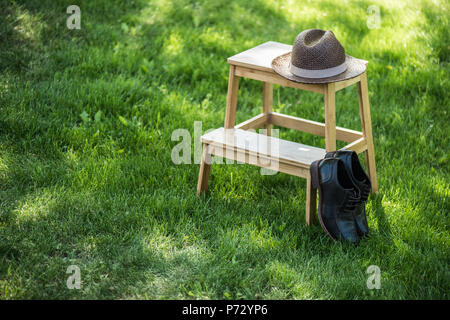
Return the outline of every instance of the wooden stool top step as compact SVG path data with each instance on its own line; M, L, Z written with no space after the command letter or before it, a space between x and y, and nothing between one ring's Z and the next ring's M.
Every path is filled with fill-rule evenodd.
M330 89L330 85L332 85L332 91L338 91L360 81L361 75L355 77L347 80L339 81L328 84L308 84L295 82L282 77L275 72L271 66L272 60L278 56L290 52L292 49L292 45L285 44L273 41L269 41L262 44L237 54L227 59L227 61L230 65L235 67L234 75L247 78L280 85L323 94L325 94ZM368 62L362 59L367 64Z
M269 41L240 53L228 58L227 61L229 64L268 72L275 73L272 69L271 64L273 59L280 55L290 52L293 46L277 42Z

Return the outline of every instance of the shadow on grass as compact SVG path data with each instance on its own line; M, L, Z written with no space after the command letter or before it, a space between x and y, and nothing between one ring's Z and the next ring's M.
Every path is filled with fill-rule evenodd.
M374 207L373 214L376 221L377 225L378 232L382 234L383 238L388 241L388 244L392 245L393 243L392 237L393 237L389 222L387 219L385 210L382 203L384 195L383 194L379 194L372 198L371 201L372 202L371 206Z

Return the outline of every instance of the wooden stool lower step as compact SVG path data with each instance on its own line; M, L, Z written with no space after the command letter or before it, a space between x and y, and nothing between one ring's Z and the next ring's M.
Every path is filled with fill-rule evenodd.
M200 138L203 144L203 153L199 176L197 192L199 194L207 189L209 174L209 169L211 162L211 155L215 155L224 158L282 172L307 179L306 202L306 222L309 226L314 222L316 209L316 190L312 188L310 173L309 169L312 162L323 158L326 153L324 149L285 140L274 137L268 136L254 132L235 128L231 129L219 128L204 135Z

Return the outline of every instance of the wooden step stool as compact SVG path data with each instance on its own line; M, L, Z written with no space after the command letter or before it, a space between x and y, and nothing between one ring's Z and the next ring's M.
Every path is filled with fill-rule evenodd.
M367 81L366 72L352 79L324 84L307 84L294 82L280 76L272 70L271 63L274 58L280 55L291 51L292 46L270 41L228 58L230 66L225 121L224 126L202 136L203 152L199 175L197 190L198 194L207 190L211 160L211 154L267 168L272 162L277 164L278 171L297 176L307 179L306 202L306 222L309 226L315 221L316 205L316 190L312 187L309 167L313 161L323 158L326 152L336 150L336 140L350 142L343 149L353 150L358 153L365 152L366 168L372 183L372 192L378 191ZM325 108L325 123L321 123L278 113L272 111L273 97L273 83L285 86L319 93L324 95ZM239 77L263 81L263 113L239 124L235 125ZM335 102L335 92L353 84L357 84L362 132L336 127ZM313 147L272 137L267 137L248 130L265 127L269 136L272 125L293 129L325 137L325 149ZM260 150L256 147L261 140L272 143L278 146L278 150ZM257 158L266 160L259 162Z

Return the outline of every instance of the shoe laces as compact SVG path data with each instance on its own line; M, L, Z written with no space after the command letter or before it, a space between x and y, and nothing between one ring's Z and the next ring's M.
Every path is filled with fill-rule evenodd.
M361 202L366 202L369 196L371 188L369 184L364 183L362 187L360 188L361 194Z
M343 211L349 213L353 213L358 206L359 206L361 202L361 198L356 191L351 192L353 193L348 193L346 201L343 208Z

